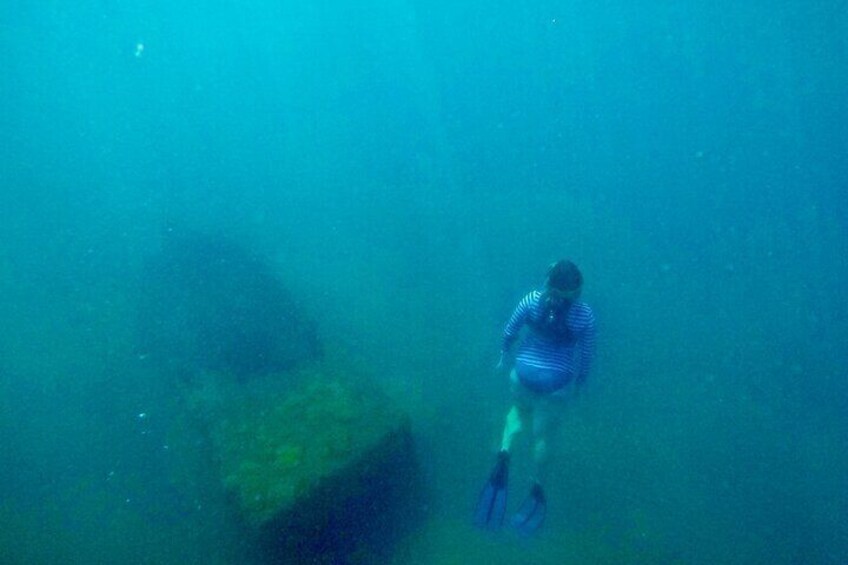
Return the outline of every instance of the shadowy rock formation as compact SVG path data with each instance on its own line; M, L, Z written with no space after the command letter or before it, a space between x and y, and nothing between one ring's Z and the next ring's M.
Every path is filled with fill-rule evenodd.
M263 374L289 370L321 356L321 349L314 326L266 263L237 244L223 237L169 230L163 241L161 251L146 262L142 272L138 321L138 336L140 353L148 356L161 370L189 377L203 371L233 374L239 381Z

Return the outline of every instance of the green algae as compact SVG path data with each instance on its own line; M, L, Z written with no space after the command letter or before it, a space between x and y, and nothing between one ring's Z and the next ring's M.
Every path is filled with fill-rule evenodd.
M406 424L406 418L376 389L344 378L343 374L325 367L314 366L294 374L279 374L256 383L240 384L224 378L210 378L188 394L187 406L203 423L219 468L222 484L240 509L248 523L258 526L293 504L297 498L309 492L321 479L350 464L384 437ZM301 383L286 387L285 383Z

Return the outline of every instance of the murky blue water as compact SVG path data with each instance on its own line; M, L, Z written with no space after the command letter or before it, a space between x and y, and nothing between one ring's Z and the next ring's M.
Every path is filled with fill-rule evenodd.
M343 2L89 1L6 3L0 7L0 557L4 563L242 563L257 557L215 490L217 475L179 476L185 462L201 456L202 445L174 441L181 385L154 363L158 352L139 347L137 321L145 270L174 229L227 238L267 264L314 323L327 349L369 370L409 411L432 493L427 523L398 552L399 563L844 563L848 558L848 339L845 106L848 11L841 2ZM541 282L546 265L562 256L580 264L599 323L598 361L585 395L569 409L555 453L547 529L537 541L485 536L469 527L471 508L491 462L509 400L507 382L493 371L503 324L520 296ZM512 503L525 491L527 445L517 446Z

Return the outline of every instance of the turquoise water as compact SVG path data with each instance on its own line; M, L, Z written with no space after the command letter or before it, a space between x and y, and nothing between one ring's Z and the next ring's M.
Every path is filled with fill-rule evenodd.
M310 315L327 347L373 373L409 412L433 494L427 521L398 551L398 563L844 563L848 558L848 306L844 282L848 273L845 106L848 9L840 2L343 2L140 2L6 2L0 8L0 332L0 561L7 563L251 563L256 557L213 489L214 475L174 479L174 471L200 447L172 442L179 386L150 367L149 351L138 350L135 323L145 264L174 228L221 235L262 257ZM491 462L509 400L506 381L494 372L502 326L522 294L540 283L547 263L570 256L585 272L585 296L599 318L599 355L587 392L566 414L549 485L550 517L540 540L485 536L469 528L471 508ZM526 444L515 454L513 505L524 495Z

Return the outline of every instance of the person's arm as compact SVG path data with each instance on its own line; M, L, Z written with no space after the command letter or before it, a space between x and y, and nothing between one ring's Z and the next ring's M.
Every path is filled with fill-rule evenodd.
M500 358L497 367L502 369L505 359L518 337L521 329L526 321L535 293L531 292L521 300L513 312L504 329L502 343Z
M579 371L577 377L577 385L579 386L584 384L590 372L595 353L596 331L594 315L591 309L586 305L583 315L585 317L584 328L580 336L578 345L580 358L579 363Z

